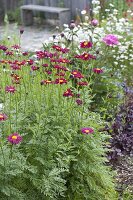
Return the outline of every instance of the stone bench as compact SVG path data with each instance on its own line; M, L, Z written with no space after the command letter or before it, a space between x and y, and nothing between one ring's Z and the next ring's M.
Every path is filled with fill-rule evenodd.
M58 15L59 21L59 25L60 27L64 25L62 24L69 24L70 22L70 9L68 8L53 7L37 5L24 5L20 7L21 11L21 18L23 25L32 25L33 23L33 12L35 11L47 13L53 13Z

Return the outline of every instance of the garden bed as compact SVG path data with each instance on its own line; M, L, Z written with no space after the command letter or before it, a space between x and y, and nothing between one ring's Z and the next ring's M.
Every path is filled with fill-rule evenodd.
M118 181L115 179L116 175L109 163L109 159L114 165L126 155L131 162L127 165L132 167L132 143L127 132L130 128L130 135L132 138L132 102L127 94L130 86L132 92L132 70L133 59L132 54L133 50L132 35L130 34L131 26L130 22L125 19L118 19L116 9L107 18L100 23L97 19L97 12L94 20L90 20L86 11L82 12L84 21L77 25L73 20L70 25L65 25L64 29L61 33L54 35L46 42L44 42L43 47L37 51L23 51L21 48L21 40L25 32L22 28L19 32L18 40L6 39L0 45L0 74L1 78L0 89L1 94L0 99L0 143L1 147L0 156L0 182L4 183L0 187L0 197L4 200L10 199L25 200L89 200L117 200L121 198L128 200L132 200L132 193L128 191L129 184L125 184L127 179L122 182L123 176L120 175ZM125 186L124 190L118 187L118 182ZM119 169L121 175L123 171L119 162ZM95 11L99 9L94 0ZM121 165L125 168L126 161L122 161L125 165Z

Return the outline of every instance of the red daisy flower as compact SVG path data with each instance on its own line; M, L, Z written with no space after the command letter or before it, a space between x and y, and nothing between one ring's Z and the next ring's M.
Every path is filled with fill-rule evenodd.
M0 50L6 51L8 48L6 46L2 45L0 45Z
M80 45L81 48L91 48L92 46L92 42L88 41L83 41L85 42L81 42Z
M63 48L57 45L53 45L53 49L57 49L55 50L59 51L63 53L65 53L69 52L69 49L65 48Z
M7 139L11 144L18 144L22 141L22 137L17 133L12 133L14 134L9 135Z
M39 70L39 67L35 66L31 66L31 70L34 71Z
M73 70L71 74L72 74L74 78L79 78L80 79L85 77L78 71L76 70Z
M70 63L70 61L68 59L64 58L59 58L61 59L57 59L56 62L63 63Z
M80 57L82 60L87 60L96 59L96 57L92 55L87 53L83 53Z
M66 84L67 82L67 80L63 78L59 78L55 80L55 84Z
M73 97L74 95L71 90L72 89L67 89L63 94L64 97Z
M13 52L11 51L6 51L6 55L13 56Z
M33 65L34 61L31 59L29 60L27 60L27 61L29 65Z
M93 68L93 72L99 74L103 73L103 70L99 68Z
M4 121L8 118L7 117L5 114L1 114L0 112L0 121Z
M57 45L53 45L52 48L58 50L56 51L61 51L61 47Z
M21 53L23 54L21 55L26 56L30 53L26 51L26 52Z
M16 44L12 46L14 49L18 49L22 48L18 45Z
M94 130L93 129L89 127L84 127L86 128L82 128L81 131L83 134L90 134L94 132Z
M41 83L41 85L49 84L53 84L53 81L49 80L42 80Z

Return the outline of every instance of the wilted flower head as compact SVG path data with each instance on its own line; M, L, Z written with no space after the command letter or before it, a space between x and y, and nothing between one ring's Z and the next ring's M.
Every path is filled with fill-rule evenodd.
M9 135L7 139L11 144L18 144L22 141L22 137L17 133L12 133L14 134Z
M24 33L24 29L21 28L20 30L20 34L23 34Z
M82 105L83 103L84 102L80 99L76 99L77 106L78 105Z
M82 128L81 131L83 134L90 134L94 132L94 130L93 129L89 127L84 127L86 128Z
M112 34L110 34L106 35L103 39L103 42L108 46L114 46L119 44L119 42L118 37Z

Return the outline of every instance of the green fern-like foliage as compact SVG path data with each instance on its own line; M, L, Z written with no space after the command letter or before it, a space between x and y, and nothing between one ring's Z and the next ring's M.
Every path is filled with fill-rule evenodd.
M105 155L106 150L105 147L109 136L98 131L103 126L103 122L99 115L88 110L89 105L91 101L89 88L85 89L81 92L84 98L84 106L75 104L75 98L69 98L63 97L63 94L66 90L68 86L64 85L50 85L42 86L40 83L42 79L40 73L31 74L29 69L24 67L20 74L23 78L22 83L17 89L17 91L14 95L3 94L4 107L4 111L9 117L5 122L1 124L2 135L1 140L0 163L0 193L0 198L3 200L85 200L115 200L116 196L113 182L112 173L107 165L107 161ZM10 131L20 133L23 139L21 143L16 145L13 145L8 142L6 138L10 134ZM92 134L85 135L80 132L82 127L90 127L94 129L94 133ZM3 74L3 79L6 79L6 74ZM7 80L7 84L9 85L11 80ZM5 87L4 82L1 88ZM27 76L23 76L24 72Z

